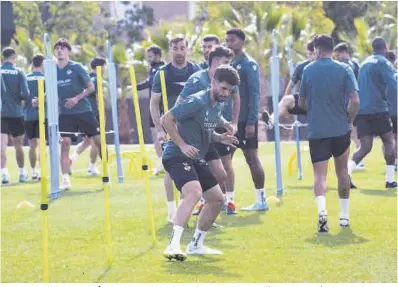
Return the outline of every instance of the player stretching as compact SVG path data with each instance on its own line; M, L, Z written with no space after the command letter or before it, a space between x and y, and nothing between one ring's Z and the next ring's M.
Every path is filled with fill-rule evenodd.
M318 211L318 232L328 232L328 226L325 194L326 190L326 180L328 169L328 161L333 155L335 164L335 170L338 181L338 190L341 208L340 219L340 227L349 227L349 204L350 182L348 174L347 165L349 154L351 127L359 106L358 86L352 69L346 64L332 60L333 40L329 35L319 35L314 40L315 52L317 60L310 64L304 69L299 97L299 106L307 111L309 148L314 171L314 189Z
M231 65L238 71L240 78L239 92L241 101L238 127L238 131L236 135L239 140L239 146L242 150L250 170L255 188L256 199L255 203L240 210L249 211L267 211L269 208L266 200L266 196L264 187L265 177L263 168L258 156L258 117L260 98L259 67L254 59L249 56L242 50L245 42L245 33L241 30L237 28L233 28L226 32L226 42L228 47L233 50L235 55ZM228 178L227 180L231 190L234 190L234 183L232 178Z
M171 140L166 145L163 155L163 165L174 181L178 189L182 192L184 199L177 210L170 243L164 252L164 256L169 259L184 260L186 255L181 250L180 243L182 234L193 210L202 195L205 200L205 205L199 216L197 227L190 243L187 247L186 253L189 255L222 254L220 251L211 249L204 246L204 239L219 213L223 204L223 198L222 191L208 165L205 158L210 142L221 142L228 145L237 144L238 140L233 136L226 134L218 134L214 132L215 128L224 124L221 120L223 104L230 96L234 85L239 85L239 75L230 65L223 65L217 68L211 82L211 88L194 94L180 102L162 117L162 125L170 136Z
M386 163L386 167L385 188L396 188L397 184L394 178L395 161L394 136L392 132L391 121L388 109L387 97L397 97L397 82L396 73L391 64L385 56L388 50L384 38L377 37L372 42L374 54L368 57L360 67L359 76L359 93L361 101L359 111L356 120L358 136L360 140L360 147L353 155L349 163L348 167L350 175L360 161L361 162L372 149L374 136L380 136L384 147L384 156ZM352 182L352 188L356 188Z
M21 69L15 67L17 56L15 50L9 46L2 51L3 63L1 67L2 82L4 83L5 91L1 97L1 158L2 180L2 184L9 184L9 174L6 166L7 162L7 156L8 136L10 135L15 148L16 155L16 159L19 169L19 182L26 182L28 175L24 168L24 152L23 150L24 128L22 102L24 100L29 100L29 90L27 84L27 80L25 75Z

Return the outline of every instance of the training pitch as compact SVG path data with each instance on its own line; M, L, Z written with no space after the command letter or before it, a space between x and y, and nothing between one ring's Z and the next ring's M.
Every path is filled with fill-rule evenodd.
M87 177L88 151L81 155L74 166L75 171L71 178L73 189L65 193L63 197L51 203L48 212L49 222L50 282L282 282L397 282L397 191L384 189L384 163L380 142L377 141L366 161L366 170L355 172L352 178L359 188L351 193L351 229L342 229L337 225L340 210L336 187L337 183L334 173L328 176L327 206L329 215L329 234L318 235L316 231L317 211L312 188L313 184L312 169L308 152L303 153L304 180L298 181L296 175L288 176L287 171L288 156L296 149L294 143L282 143L283 176L285 192L282 205L270 200L271 210L266 213L240 213L235 216L220 215L216 222L224 228L211 231L205 241L207 245L223 251L224 255L217 257L190 257L184 262L168 262L161 254L168 243L171 226L166 224L167 209L162 176L151 177L150 181L155 213L158 244L152 247L143 181L132 179L127 170L128 162L124 162L125 184L117 184L116 164L111 165L112 176L111 207L114 263L110 269L106 267L104 212L104 195L100 178ZM1 188L1 282L42 282L42 248L40 198L40 184L36 182L16 184L18 174L13 149L9 148L8 159L11 184ZM234 159L236 178L236 203L238 208L250 205L255 197L250 172L239 150ZM276 195L275 182L275 160L273 142L260 145L259 154L265 170L267 197ZM190 218L190 228L185 230L182 242L183 251L193 234L196 218ZM33 206L16 207L23 201L31 202ZM138 146L122 146L123 150L138 150ZM156 162L151 148L151 157L155 167ZM25 158L28 167L28 155L26 149Z

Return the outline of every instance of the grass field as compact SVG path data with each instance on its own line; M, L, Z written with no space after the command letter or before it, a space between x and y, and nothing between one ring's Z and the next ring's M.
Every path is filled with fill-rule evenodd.
M384 189L384 165L379 141L366 161L366 170L354 174L353 178L359 188L351 193L351 229L342 229L338 226L339 208L335 175L329 175L327 199L330 232L326 235L318 235L316 231L317 212L312 189L313 176L308 152L303 154L304 180L300 181L287 175L287 165L288 155L295 150L294 144L282 144L285 194L281 205L270 203L271 210L266 213L240 213L235 216L221 215L216 222L225 228L212 231L206 240L207 244L224 252L222 257L189 258L184 262L169 262L162 257L162 253L168 242L171 226L165 224L167 212L161 177L152 177L150 183L155 210L158 244L152 247L143 182L134 180L127 173L127 165L125 161L125 184L116 183L116 167L112 167L113 176L111 202L114 263L111 269L106 268L104 213L104 198L100 178L87 177L85 169L88 165L88 151L79 158L75 168L85 170L72 174L73 189L65 194L62 198L51 203L48 212L49 218L50 282L274 282L397 282L397 191ZM15 184L17 176L13 149L9 149L11 184L1 188L1 282L40 282L42 278L40 183ZM240 150L234 159L236 174L236 204L241 207L252 203L255 195L250 174ZM267 196L275 195L274 144L268 143L260 146L261 159L266 173ZM192 234L196 218L192 218L183 238L183 251ZM25 200L33 204L34 208L16 209L17 204Z

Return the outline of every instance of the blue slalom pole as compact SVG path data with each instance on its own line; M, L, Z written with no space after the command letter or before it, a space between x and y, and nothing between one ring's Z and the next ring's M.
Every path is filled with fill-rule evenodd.
M298 176L298 180L302 180L303 176L302 169L301 157L300 140L300 133L298 123L298 116L294 114L294 125L296 144L296 152L297 160ZM287 52L288 58L288 66L289 70L290 78L292 78L294 71L294 66L291 55L291 44L289 40L287 40L286 45Z
M48 134L49 138L48 140L50 152L50 166L51 184L50 199L55 199L61 196L61 192L59 186L59 158L60 160L59 152L59 128L58 121L59 117L58 98L57 75L57 69L56 64L53 60L51 39L47 33L44 35L45 51L44 72L47 106L52 108L47 109L48 113Z
M112 48L110 41L108 39L107 44L107 58L109 85L109 90L111 102L112 116L114 136L114 141L116 157L117 168L118 174L118 182L123 183L124 181L123 170L121 161L120 144L118 124L117 101L117 92L116 73L116 69L115 65L113 61Z
M280 78L280 62L279 57L277 53L277 43L276 32L277 31L273 30L272 35L272 44L273 42L272 51L272 56L270 59L271 88L272 94L273 103L274 123L275 149L275 154L277 185L277 196L282 198L283 192L283 182L282 178L281 157L280 141L279 118L279 112L278 107L280 90L280 86L279 82Z

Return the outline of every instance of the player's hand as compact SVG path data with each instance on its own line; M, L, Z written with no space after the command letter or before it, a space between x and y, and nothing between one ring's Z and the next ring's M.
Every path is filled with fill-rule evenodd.
M162 130L160 131L158 131L157 134L157 139L161 144L165 142L166 140L166 133Z
M68 109L71 109L76 106L79 101L77 97L75 97L67 99L64 106Z
M196 156L199 152L199 150L193 146L191 145L185 144L179 148L181 149L181 150L183 154L191 158L195 158Z
M38 108L39 106L39 102L37 97L36 97L32 99L32 107Z
M245 129L245 135L246 139L251 138L255 136L255 125L247 125Z
M235 135L237 131L237 126L231 123L231 122L227 122L224 124L224 128L228 131L226 132L231 135Z
M225 133L220 135L220 142L225 145L229 146L233 148L238 148L235 145L239 144L239 140L234 136L229 134L230 133Z

